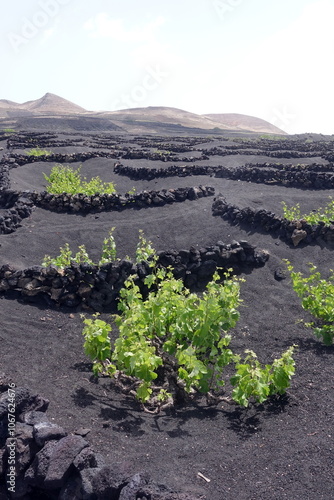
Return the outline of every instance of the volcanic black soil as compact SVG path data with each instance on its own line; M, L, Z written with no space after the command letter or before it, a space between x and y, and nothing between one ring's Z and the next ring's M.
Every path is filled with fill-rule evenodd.
M271 362L291 345L296 344L296 372L286 396L261 404L253 404L247 409L224 403L212 408L206 405L205 399L198 399L157 415L145 414L137 402L115 390L108 378L94 379L91 375L91 364L83 351L81 310L50 307L42 297L33 301L12 293L3 294L0 301L1 343L0 371L10 375L17 385L28 386L50 400L48 415L70 432L82 427L91 429L88 439L94 448L104 454L110 464L115 464L127 475L144 470L157 482L165 484L173 490L212 500L322 500L334 498L333 460L334 374L334 348L325 346L298 320L310 318L302 309L289 279L275 280L275 271L287 257L298 270L306 273L310 261L326 276L333 265L333 248L320 239L312 244L301 243L296 247L258 228L233 225L212 213L212 197L138 210L131 209L83 215L62 213L36 208L14 233L0 235L0 265L9 264L19 270L41 263L45 254L58 255L60 246L68 242L73 249L84 243L93 259L97 259L106 233L114 225L118 257L134 256L140 228L157 250L200 248L218 243L245 240L271 254L265 266L247 273L241 287L240 321L233 332L232 348L238 353L252 348L263 363ZM253 136L240 142L240 137L145 137L122 136L115 133L34 137L27 132L15 141L2 137L0 157L14 153L24 154L32 143L59 153L94 151L114 152L118 158L94 157L82 163L82 174L115 182L118 192L136 191L204 185L215 187L216 195L221 192L228 202L241 207L262 208L283 216L282 201L290 205L300 204L304 213L324 205L334 189L308 189L217 178L213 175L159 178L136 181L114 172L114 161L133 167L165 168L171 165L224 165L233 168L250 163L278 162L286 164L327 165L326 154L333 153L334 139L313 140L309 138L261 139ZM11 189L43 191L45 184L43 173L49 173L54 163L46 161L30 162L10 170ZM226 150L228 146L237 148L237 154L215 155L199 160L204 150ZM147 152L147 159L121 159L128 150ZM271 158L268 151L292 152L289 158ZM159 151L162 160L149 160L149 154ZM168 152L179 158L171 162ZM198 473L202 474L211 481L207 483ZM176 151L183 146L186 152Z

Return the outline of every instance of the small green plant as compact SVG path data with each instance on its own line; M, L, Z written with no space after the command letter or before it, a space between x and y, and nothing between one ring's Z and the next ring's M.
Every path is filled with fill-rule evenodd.
M141 229L139 229L139 239L136 250L136 260L137 262L141 262L144 260L153 260L154 262L156 255L155 250L153 246L151 241L146 239L144 235L144 231Z
M100 266L111 261L116 261L117 252L116 247L116 243L113 234L115 227L112 227L107 237L103 240L102 249L102 254L99 263Z
M167 150L160 150L158 149L154 151L154 154L156 154L162 157L165 156L169 156L173 153L171 151Z
M50 265L54 265L60 268L64 268L69 266L72 258L72 250L71 252L68 242L67 244L66 242L64 247L60 247L60 255L54 258L48 255L45 255L43 260L42 262L42 266L46 267Z
M94 177L89 181L87 181L86 177L84 177L82 182L81 187L83 193L88 195L101 194L112 194L116 192L116 190L115 185L111 182L104 182L103 182L98 176Z
M80 167L76 170L75 170L67 166L57 165L53 167L49 176L43 173L43 175L48 184L46 188L49 193L60 194L65 192L69 194L75 194L80 192L81 182Z
M332 345L334 340L334 271L330 270L331 274L327 280L321 277L320 273L316 271L317 267L313 263L309 263L310 273L308 277L304 277L300 272L296 272L289 261L285 260L292 280L293 289L301 300L301 304L304 310L309 311L316 319L317 321L305 323L306 326L312 328L315 335L319 338L323 339L324 344L328 345Z
M76 254L74 258L74 262L79 263L86 263L92 265L94 265L93 261L91 260L85 247L85 245L79 245L78 247L79 251Z
M70 194L78 194L80 193L88 195L101 194L111 194L116 192L115 185L112 183L103 182L98 176L93 178L89 181L87 181L86 177L82 177L80 173L81 167L75 170L69 166L55 165L51 171L50 176L43 174L45 179L48 183L46 188L48 193L57 194L65 193Z
M34 148L33 148L28 151L28 155L31 156L39 157L40 156L49 156L53 153L47 150L43 149L39 148L41 147L36 147Z
M293 358L293 354L295 346L291 346L279 359L275 359L273 363L262 366L258 360L256 354L251 350L245 350L247 355L241 364L240 357L237 357L236 370L236 374L230 378L231 383L234 387L232 394L232 399L242 406L247 407L252 399L257 403L261 403L271 396L277 394L284 394L290 385L290 381L295 372L295 362Z
M283 213L285 218L291 221L296 221L301 219L301 217L300 204L298 203L294 206L288 207L286 203L282 200Z
M11 134L15 133L15 130L10 128L5 128L7 129L4 129L5 134Z
M71 266L71 262L82 263L87 263L91 265L95 265L91 259L84 245L80 245L77 252L74 256L68 243L65 243L64 247L60 247L60 255L54 258L46 254L41 265L46 267L50 265L54 265L62 269ZM103 241L101 255L98 265L100 266L109 262L115 262L117 257L117 252L116 243L113 234L116 227L112 227L109 232L108 236ZM152 269L154 266L157 259L154 249L151 242L147 241L142 230L139 230L139 240L136 253L137 262L149 259Z
M93 372L96 377L100 372L108 373L110 370L112 374L116 368L109 361L111 354L111 350L109 336L112 327L103 320L98 319L98 314L94 314L93 319L86 318L82 316L85 326L82 332L85 338L84 347L85 354L90 358L94 360L93 367Z
M60 255L53 259L50 255L45 255L42 264L42 266L46 267L50 265L54 265L62 269L71 266L71 262L94 264L89 257L86 249L84 245L78 246L79 250L73 257L73 255L68 243L65 243L65 247L60 247Z
M324 222L328 225L334 221L334 201L330 196L329 198L330 200L324 208L321 207L307 214L302 215L301 212L299 202L294 206L288 207L286 203L282 202L284 217L289 220L293 221L304 220L310 224L317 224L320 222Z

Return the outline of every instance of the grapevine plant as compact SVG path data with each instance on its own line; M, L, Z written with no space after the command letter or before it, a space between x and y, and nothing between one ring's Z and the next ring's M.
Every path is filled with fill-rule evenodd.
M235 326L239 318L240 292L240 279L227 274L223 287L219 282L219 273L215 274L201 297L187 289L181 280L176 280L170 270L155 268L145 281L150 291L145 301L134 278L130 276L120 294L119 315L114 317L119 335L112 344L109 336L111 326L97 317L92 319L84 318L85 353L93 360L93 371L95 375L101 374L113 376L123 388L126 380L127 389L143 403L145 408L153 405L155 411L159 411L160 407L172 404L198 391L206 394L208 403L226 399L219 396L224 385L223 375L225 367L235 362L237 373L231 381L235 388L231 397L238 403L246 407L251 400L262 401L272 394L284 393L294 372L294 365L291 348L278 360L262 369L257 360L249 355L244 364L240 364L240 357L234 355L230 347L231 336L228 332Z
M151 260L151 261L155 261L156 259L156 255L155 250L152 245L152 242L146 239L144 235L143 229L139 229L139 239L136 250L136 261L139 262Z
M232 385L235 386L232 395L234 401L244 406L248 406L250 398L253 397L257 403L261 403L274 394L284 394L290 383L291 378L295 372L295 363L293 358L293 354L295 346L291 346L282 356L280 359L275 359L272 365L268 364L262 367L257 358L256 354L251 350L245 350L247 356L242 364L238 355L236 358L236 374L230 380Z
M70 194L76 194L80 193L88 195L101 194L112 194L116 192L115 185L111 182L104 182L97 176L88 181L86 177L82 177L80 173L81 167L75 170L69 166L55 165L51 171L50 176L43 174L45 179L48 183L46 188L48 193L57 194L67 193Z
M311 327L316 336L323 339L324 344L328 345L332 345L334 341L334 273L331 269L331 274L327 280L322 277L314 264L309 263L310 273L308 277L304 277L301 272L296 272L290 262L285 260L292 280L293 289L301 300L302 307L313 315L316 319L316 321L305 323L306 327Z
M48 255L45 255L43 260L42 265L46 267L50 265L54 265L62 269L71 266L71 262L80 263L86 263L94 266L94 262L90 258L86 249L85 245L80 245L78 248L79 250L74 256L67 242L64 247L60 247L60 255L54 258ZM103 240L101 257L98 264L100 266L108 262L116 260L116 245L113 234L115 227L111 228L107 237Z
M96 265L89 256L89 255L84 244L78 247L78 252L74 255L67 242L64 247L60 247L60 255L54 258L49 255L45 255L42 264L45 267L53 265L62 269L66 267L70 267L72 262L79 263L86 263L92 265ZM109 232L107 237L103 241L101 255L97 265L100 266L109 262L115 262L117 259L117 251L116 244L113 233L116 227L112 227ZM156 261L156 254L151 241L146 239L142 230L140 228L139 233L139 238L136 250L136 261L140 262L144 260L150 260L152 264Z
M334 221L334 201L330 196L330 200L325 207L321 207L316 210L314 210L308 214L302 214L300 208L300 204L298 203L294 206L288 207L286 203L282 202L284 217L290 221L303 220L310 224L318 224L319 222L323 222L328 225Z
M197 389L205 393L212 391L223 385L222 376L224 367L231 362L233 354L229 347L231 336L226 333L236 325L239 315L237 308L240 301L238 280L234 277L227 280L224 287L218 284L219 274L215 275L201 298L187 290L182 281L174 278L170 270L159 269L145 279L145 284L151 289L148 298L144 300L134 279L129 277L120 293L119 309L121 313L115 320L119 333L109 357L110 340L100 334L102 326L101 320L84 319L85 352L90 356L92 351L91 342L104 345L95 351L101 355L95 357L93 368L95 374L100 372L113 375L119 372L137 380L135 384L137 398L143 402L148 402L153 396L163 400L163 396L176 400ZM158 378L159 384L154 386Z
M45 255L42 264L42 266L46 267L50 265L53 265L62 269L70 266L72 262L81 263L85 262L89 264L93 264L92 260L89 257L85 245L81 245L78 247L78 251L74 256L67 242L64 247L60 247L60 255L54 258L48 255Z

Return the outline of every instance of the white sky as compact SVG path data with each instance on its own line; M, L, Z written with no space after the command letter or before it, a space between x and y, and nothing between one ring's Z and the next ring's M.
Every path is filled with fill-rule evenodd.
M256 116L267 120L290 133L315 132L334 135L333 61L334 45L334 0L171 0L165 1L151 0L14 0L10 2L2 2L0 25L0 57L2 70L0 80L0 98L21 102L40 98L47 92L52 92L90 110L110 110L149 106L170 106L201 114L208 113L240 113Z

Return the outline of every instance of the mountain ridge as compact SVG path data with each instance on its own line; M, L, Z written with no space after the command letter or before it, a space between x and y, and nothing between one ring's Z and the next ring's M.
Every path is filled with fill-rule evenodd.
M89 111L74 103L55 94L47 93L38 99L25 102L21 104L5 99L0 99L0 119L17 119L23 117L39 118L43 116L53 116L57 118L68 116L74 116L83 120L95 117L106 121L106 123L112 121L126 131L154 131L155 125L160 127L165 124L167 128L172 126L190 129L198 129L206 131L217 130L265 133L287 135L284 131L267 121L256 117L235 113L198 114L172 107L158 106L131 108L114 111Z

